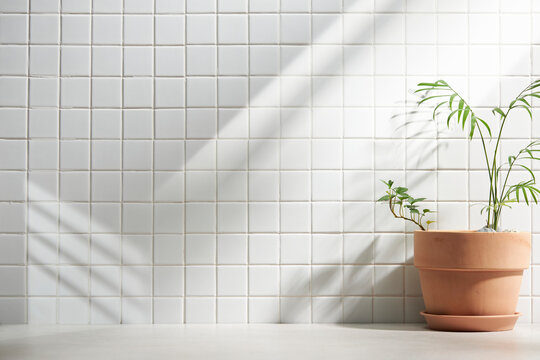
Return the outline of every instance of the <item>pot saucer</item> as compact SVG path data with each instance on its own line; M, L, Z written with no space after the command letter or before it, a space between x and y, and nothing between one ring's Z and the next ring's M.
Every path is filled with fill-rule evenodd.
M512 330L521 313L517 312L511 315L476 316L444 315L431 314L424 312L419 312L426 320L429 328L434 330L449 331L480 332L503 331Z

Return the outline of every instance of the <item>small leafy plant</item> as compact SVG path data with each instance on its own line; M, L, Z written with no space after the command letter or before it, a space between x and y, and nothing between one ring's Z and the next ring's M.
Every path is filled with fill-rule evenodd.
M423 198L414 198L407 193L408 189L407 187L394 186L394 180L390 180L386 181L382 181L387 187L386 194L377 200L380 202L388 202L390 210L394 217L409 221L417 225L422 230L428 230L430 224L435 221L427 220L423 226L424 218L427 214L432 212L431 210L419 208L418 204L427 199Z
M489 196L488 203L482 208L481 213L486 213L486 228L495 231L499 229L502 211L505 207L510 208L513 203L525 202L528 206L531 202L538 203L540 191L536 186L536 177L528 165L529 160L539 160L540 140L534 140L514 155L509 156L506 160L499 163L498 159L502 134L510 113L520 110L526 111L532 121L532 110L531 101L535 98L540 98L540 80L536 80L526 87L504 108L496 107L492 109L492 113L499 122L498 132L494 134L488 122L478 116L465 99L444 80L439 80L432 83L426 82L418 84L418 89L414 92L421 95L418 106L427 103L433 103L432 121L437 121L441 113L445 112L446 124L449 128L454 121L467 135L468 139L472 140L476 133L480 139L489 179ZM514 183L510 183L510 173L516 168L525 170L527 179ZM387 183L390 192L387 200L391 201L391 194L402 196L391 184ZM413 221L423 229L422 225L418 220L418 214L412 212L413 217L406 219ZM489 152L487 143L495 141L494 150ZM390 203L391 211L395 214L391 202Z

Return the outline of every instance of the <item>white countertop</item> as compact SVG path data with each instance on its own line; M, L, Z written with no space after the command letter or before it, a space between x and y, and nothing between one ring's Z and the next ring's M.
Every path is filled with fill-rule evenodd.
M10 325L0 326L0 359L16 360L21 359L78 359L120 360L155 359L270 359L274 360L293 359L408 359L423 360L450 359L455 360L540 359L540 325L518 325L513 331L494 333L457 333L428 331L423 324L401 324L359 325L185 325L181 326L151 325L91 326L44 326Z

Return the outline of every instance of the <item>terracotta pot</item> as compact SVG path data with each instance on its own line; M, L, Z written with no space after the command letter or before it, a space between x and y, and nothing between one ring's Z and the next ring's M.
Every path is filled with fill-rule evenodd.
M426 313L438 315L481 316L510 315L514 317L522 278L523 270L529 267L531 239L530 233L516 232L483 233L471 231L414 231L414 264L419 269L422 291L426 308Z

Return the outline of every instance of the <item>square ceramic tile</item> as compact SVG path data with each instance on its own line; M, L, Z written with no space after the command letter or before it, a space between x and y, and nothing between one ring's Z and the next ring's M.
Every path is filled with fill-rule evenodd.
M248 0L218 0L218 12L222 13L233 12L247 12L248 6Z
M122 10L122 4L121 0L112 0L114 1L106 0L93 0L93 12L98 13L120 13Z
M280 211L280 230L287 233L304 232L309 232L311 229L311 206L307 203L292 203L288 204L281 204Z
M122 313L121 324L147 324L151 323L152 317L152 303L150 298L146 297L123 297L122 300Z
M90 103L90 80L83 78L62 78L60 85L61 90L60 99L60 105L65 108L70 107L89 107Z
M161 324L179 324L183 323L183 302L181 298L154 298L153 319L154 323Z
M157 0L155 3L156 9L156 13L183 13L185 10L185 1L177 2L179 1L171 0Z
M317 296L318 295L341 295L343 290L343 274L340 266L312 266L312 294Z
M243 44L247 43L248 37L248 15L236 15L220 15L218 18L218 44Z
M149 266L125 266L122 270L122 294L129 296L150 296L152 292L152 268Z
M123 67L124 71L124 75L145 75L149 76L152 75L153 67L153 48L146 46L142 47L129 47L124 49L123 53L124 59L124 63Z
M121 272L120 267L114 266L101 266L92 268L91 279L91 292L92 296L119 296L121 291Z
M155 235L154 238L154 263L162 265L172 265L177 264L179 265L183 263L184 255L183 257L184 249L184 238L180 235Z
M277 264L279 257L279 235L249 235L249 264Z
M217 296L243 296L247 295L247 268L243 266L227 266L225 267L218 267L217 272Z
M215 169L216 163L216 141L200 140L190 140L186 142L186 170L204 170Z
M148 45L152 44L153 40L153 19L151 15L125 15L123 24L124 38L124 43L132 45Z
M187 103L188 107L211 107L216 106L217 102L216 96L217 90L217 82L215 78L192 77L187 79L186 86Z
M177 266L178 267L168 266L164 266L160 267L154 267L154 279L153 283L154 289L154 296L179 296L183 295L183 267Z
M310 268L307 266L284 266L281 270L280 287L281 285L281 296L309 296L310 292Z
M311 49L307 46L282 46L280 50L281 50L280 58L281 66L281 73L288 75L309 75L311 68Z
M155 111L154 116L154 127L155 137L158 138L165 139L170 138L175 139L180 139L184 137L185 133L185 112L181 109L161 109Z
M151 220L152 208L150 204L125 204L123 208L123 223L124 231L128 233L147 233L151 232Z
M248 220L247 211L247 204L231 203L222 203L218 205L217 226L217 231L224 233L240 233L247 232L247 218Z
M151 110L124 110L124 139L143 139L152 137L152 129L153 115Z
M277 203L251 203L249 206L249 232L277 232L279 229L279 209Z
M323 202L318 202L312 204L312 231L317 232L336 232L341 231L342 227L343 217L341 204L337 203Z
M186 274L186 296L215 296L216 292L216 272L213 267L205 266L191 266L185 268Z
M184 229L183 230L184 204L154 204L154 233L182 233Z
M372 323L372 304L373 300L369 298L353 297L348 297L344 299L343 307L344 309L344 317L343 321L346 323Z
M185 210L186 214L186 220L185 218L186 227L186 231L189 232L197 233L214 232L216 229L216 205L211 203L188 203Z
M124 0L124 12L129 13L148 13L153 11L153 9L152 2L150 2L142 0Z
M185 90L185 79L167 78L157 78L155 81L155 108L175 108L184 106Z
M263 43L277 43L279 39L279 27L278 16L269 14L262 15L256 14L258 15L250 15L249 24L249 35L250 43L262 44Z
M61 22L62 33L61 34L61 40L63 44L90 44L91 40L91 16L87 15L62 15Z
M186 40L187 44L216 44L216 16L212 15L208 15L190 15L186 16Z
M216 54L216 48L211 46L188 46L186 54L187 71L187 75L215 75L217 67L216 62L217 55Z
M95 298L91 299L90 308L91 316L90 323L95 324L121 324L121 313L120 315L121 302L119 297L114 297L112 298Z
M312 237L312 252L312 259L313 263L318 264L334 264L342 262L343 246L343 237L340 235L331 234L327 235L323 235L317 234Z
M343 318L343 301L339 298L330 298L318 297L313 299L313 323L341 323Z
M93 234L91 241L91 258L92 264L99 265L119 265L121 262L121 255L122 251L121 246L121 236L117 235L101 234Z
M59 87L57 79L33 78L30 82L30 92L29 90L30 104L31 106L52 107L57 106L58 100L58 87Z
M64 172L60 174L60 183L63 185L60 189L60 200L65 201L89 201L89 174L81 172Z
M343 41L348 44L364 44L371 43L374 38L374 28L371 26L363 26L360 24L369 24L374 22L374 16L370 14L344 14L343 19ZM380 30L378 35L380 38L382 29ZM399 24L396 26L399 27Z
M218 46L218 55L219 64L218 69L220 75L247 75L248 71L248 52L246 46Z
M26 51L24 46L4 46L0 51L0 64L4 70L4 74L9 75L26 75L28 66L27 65L27 58Z
M216 302L215 298L205 297L189 297L185 299L185 312L186 316L185 321L187 323L216 323L216 318L215 314L216 312Z
M26 246L22 235L4 235L0 237L0 249L2 249L2 255L0 255L0 261L4 264L24 264L25 260Z
M122 84L120 79L114 79L94 79L92 82L92 105L97 108L101 107L102 108L108 107L109 108L120 108L122 104L121 103L121 88Z
M311 240L309 235L301 234L282 234L281 237L281 241L280 248L281 254L280 256L282 264L306 264L310 262L311 250Z
M219 298L217 305L218 305L217 310L218 311L217 320L218 323L231 323L235 324L242 323L247 323L247 298Z
M218 82L218 105L221 107L241 107L245 106L248 102L248 83L247 79L241 78L221 78Z
M280 192L281 200L309 200L311 195L310 188L310 174L307 172L291 171L287 172L283 170L280 174Z
M249 323L275 323L279 321L279 298L275 297L253 297L249 299Z
M92 34L92 40L94 44L113 44L118 45L122 43L122 17L119 15L93 15Z
M340 42L343 36L342 31L342 22L341 15L337 14L313 14L312 17L312 39L314 43L333 43Z
M28 298L28 324L56 324L56 316L57 302L55 298L36 297L34 298Z
M249 269L249 295L266 296L277 296L279 293L279 272L277 266L251 266Z
M48 15L32 15L30 18L30 42L33 44L57 44L60 39L60 19L59 15L46 14ZM4 23L10 26L11 31L16 31L17 36L13 37L9 42L17 42L13 40L21 40L20 37L26 35L26 29L21 28L21 25L24 26L26 21L24 17L20 15L13 15L11 16L6 16ZM2 33L7 34L4 36L9 36L10 32L8 31Z
M159 15L155 17L155 44L162 45L177 45L184 44L184 34L185 24L184 26L185 18L183 15Z
M229 234L219 234L217 241L217 256L218 264L222 265L229 264L247 264L247 235Z
M88 170L90 161L90 145L89 141L83 140L68 140L60 142L60 168L63 170Z
M404 317L403 301L401 298L383 297L377 297L373 299L373 321L380 323L389 323L402 322Z
M281 16L280 27L280 39L283 44L300 44L298 43L306 44L310 43L311 39L311 23L310 16L306 14L285 14Z
M249 143L249 168L252 169L262 170L265 169L277 169L279 161L279 141L271 140L251 140Z
M155 76L180 76L184 75L184 49L175 47L160 47L156 48L155 55Z
M219 170L243 170L247 169L248 163L247 157L248 143L246 140L219 140L218 143L218 147L217 166Z
M88 324L89 320L89 303L88 298L66 298L58 300L58 322L61 324Z

